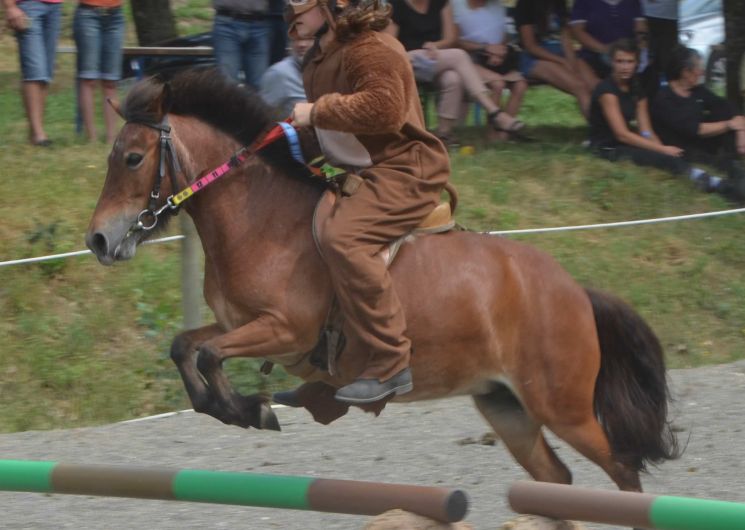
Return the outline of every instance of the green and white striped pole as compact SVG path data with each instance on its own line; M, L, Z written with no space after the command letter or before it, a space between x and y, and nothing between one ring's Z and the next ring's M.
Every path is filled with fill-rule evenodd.
M562 520L572 520L622 526L663 530L745 530L745 504L713 500L617 491L588 489L573 486L536 482L521 481L512 485L508 494L509 504L516 513L537 515Z
M465 493L460 490L422 486L247 473L194 470L180 470L104 465L78 465L38 461L0 460L0 490L11 491L121 497L225 504L328 512L363 515L377 515L393 509L401 509L443 522L458 522L465 516L468 503Z

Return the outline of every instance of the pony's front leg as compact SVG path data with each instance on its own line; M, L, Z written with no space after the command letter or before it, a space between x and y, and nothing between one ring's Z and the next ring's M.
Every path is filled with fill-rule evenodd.
M229 419L226 423L247 427L252 426L258 428L279 430L279 424L271 408L268 396L243 396L235 391L223 370L222 365L225 360L236 357L263 357L301 351L302 345L296 344L295 335L287 323L277 316L265 314L243 326L204 342L199 348L197 360L197 368L204 377L220 407Z
M203 342L225 333L216 323L207 326L183 332L174 339L171 346L170 357L175 364L182 378L185 388L193 407L196 412L205 413L224 421L222 411L219 407L214 395L197 369L196 364L196 357L197 349Z

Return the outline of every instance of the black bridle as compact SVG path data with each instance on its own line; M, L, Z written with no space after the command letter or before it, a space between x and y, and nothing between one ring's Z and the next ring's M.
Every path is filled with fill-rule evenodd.
M136 122L127 122L145 126L160 132L159 166L154 185L149 197L148 207L138 214L136 221L129 230L131 232L143 230L148 232L157 226L159 216L165 211L170 210L176 213L180 207L172 202L172 194L162 206L158 207L162 183L166 173L166 162L170 159L170 175L173 194L178 191L178 177L181 173L181 169L171 136L171 127L165 114L160 123ZM147 220L152 222L145 224Z

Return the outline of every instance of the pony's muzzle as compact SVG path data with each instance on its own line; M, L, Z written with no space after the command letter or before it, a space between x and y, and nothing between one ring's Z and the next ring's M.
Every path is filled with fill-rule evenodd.
M113 262L113 260L109 254L109 248L110 248L108 239L104 233L98 232L90 233L86 236L86 245L102 264L109 264Z

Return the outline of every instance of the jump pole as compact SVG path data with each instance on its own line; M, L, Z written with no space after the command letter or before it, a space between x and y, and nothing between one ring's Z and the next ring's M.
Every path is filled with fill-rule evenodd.
M80 465L43 461L0 460L0 490L8 491L66 494L197 502L303 510L361 515L377 515L393 509L401 509L443 522L456 522L462 520L469 505L464 491L437 487L248 473L103 465Z
M509 504L515 512L536 515L563 520L572 520L622 526L663 530L730 530L745 529L745 504L713 500L617 491L588 489L572 486L537 482L519 481L512 485L508 493Z

